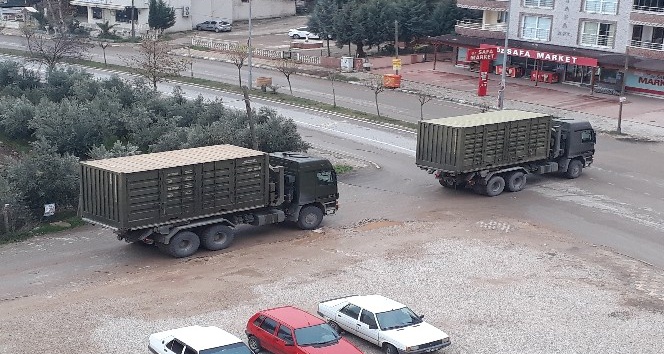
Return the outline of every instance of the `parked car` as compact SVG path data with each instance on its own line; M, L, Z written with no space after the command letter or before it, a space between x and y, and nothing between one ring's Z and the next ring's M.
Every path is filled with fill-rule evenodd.
M227 21L221 20L209 20L204 22L197 24L195 28L200 31L202 30L218 32L230 32L232 29L232 24Z
M294 29L290 29L288 32L288 36L294 39L306 38L311 39L320 39L320 35L313 33L308 30L308 27L301 27Z
M207 327L197 326L191 326L155 333L149 336L149 343L148 348L151 353L156 354L252 354L251 350L237 337L219 328L211 326Z
M330 326L325 321L298 308L287 306L260 311L250 318L246 327L249 347L257 353L264 349L275 354L360 354L363 353L349 342L343 338Z
M424 353L433 352L448 346L451 344L449 336L437 328L423 321L423 316L416 315L411 309L400 303L379 295L369 295L365 296L353 296L323 301L318 304L318 314L327 320L329 325L340 333L344 331L368 341L382 348L386 354L411 353Z

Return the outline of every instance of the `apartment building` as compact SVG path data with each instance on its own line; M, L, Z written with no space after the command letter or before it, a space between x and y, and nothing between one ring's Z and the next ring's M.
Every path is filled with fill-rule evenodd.
M149 29L148 24L149 0L71 0L70 4L76 7L78 13L83 19L82 23L87 24L94 28L96 27L95 23L102 23L107 21L111 24L117 24L115 30L122 34L127 35L131 29L132 19L137 34L143 33ZM249 14L249 0L166 0L164 1L175 9L176 19L175 25L166 31L170 32L185 31L190 30L198 23L211 19L223 18L231 21L242 20L248 20ZM268 18L295 15L295 0L251 0L252 12L252 18Z
M664 0L513 0L509 1L489 0L457 0L457 7L481 10L483 15L481 20L460 20L455 27L456 35L446 35L433 38L431 42L453 46L457 65L470 65L465 60L467 49L490 45L498 47L500 53L504 53L503 45L505 36L509 38L507 75L520 76L553 84L559 82L587 86L598 91L615 92L620 90L625 79L625 89L632 92L664 96ZM493 63L496 74L502 71L502 55ZM628 69L623 76L626 61Z

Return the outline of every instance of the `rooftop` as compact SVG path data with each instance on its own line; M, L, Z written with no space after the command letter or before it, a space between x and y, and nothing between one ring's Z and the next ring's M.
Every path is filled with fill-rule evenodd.
M380 313L402 308L407 307L400 303L393 300L387 298L381 295L366 295L364 296L353 296L346 299L349 302L362 308L374 313Z
M289 306L274 308L261 311L264 314L277 320L282 323L286 324L294 329L308 327L325 323L325 321L305 311L295 307Z
M211 326L207 327L197 326L193 326L185 327L157 333L152 335L160 337L172 336L180 340L197 351L201 351L204 350L241 342L239 338L217 327Z
M548 117L549 115L541 113L536 113L524 111L512 110L504 110L500 111L494 111L483 113L479 113L454 117L428 120L422 122L452 127L471 127L484 125L517 121L543 117Z

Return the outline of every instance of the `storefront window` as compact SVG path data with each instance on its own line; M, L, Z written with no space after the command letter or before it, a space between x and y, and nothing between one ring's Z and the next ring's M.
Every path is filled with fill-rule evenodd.
M568 64L565 76L565 81L573 82L584 85L590 85L592 77L592 70L595 68L589 67L576 65Z

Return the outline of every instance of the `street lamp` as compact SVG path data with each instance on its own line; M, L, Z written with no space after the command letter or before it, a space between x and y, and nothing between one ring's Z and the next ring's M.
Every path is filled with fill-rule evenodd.
M249 0L249 18L248 23L249 27L248 50L248 87L250 91L252 88L252 7L251 3L252 4L251 0Z
M504 105L504 92L506 88L506 83L507 61L508 44L509 30L509 22L510 24L509 15L509 11L506 11L506 25L503 54L502 61L501 84L499 91L498 104L498 108L503 111ZM508 7L507 5L508 10L510 9L511 1L508 1Z

